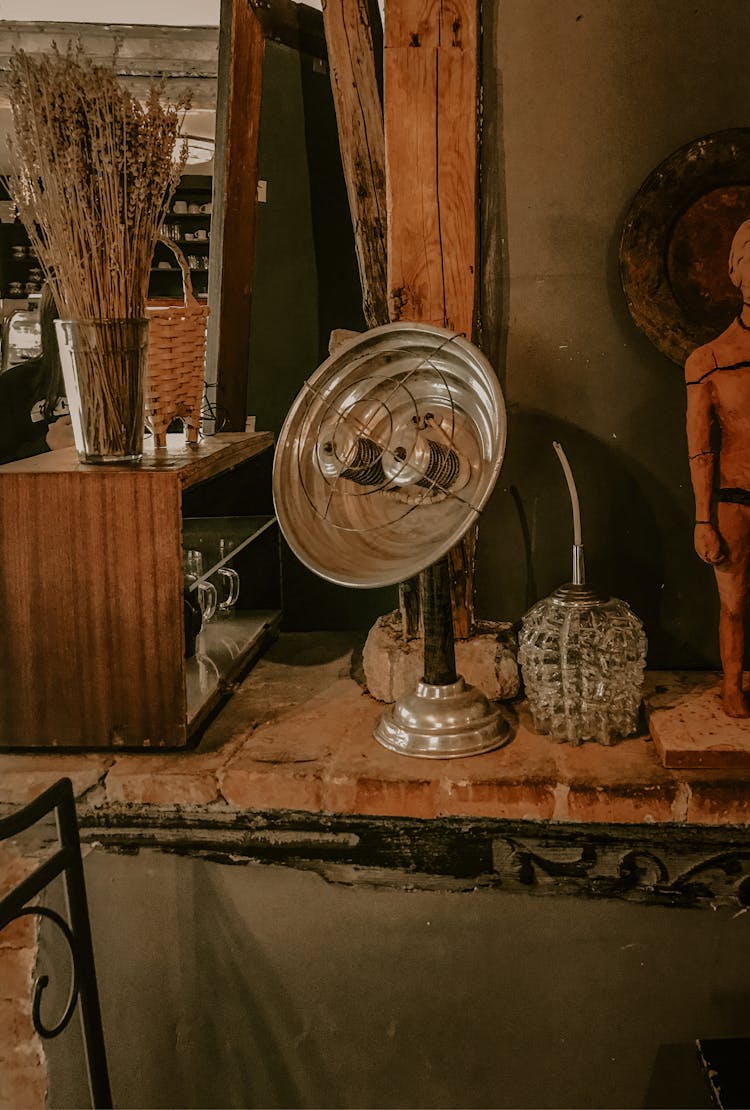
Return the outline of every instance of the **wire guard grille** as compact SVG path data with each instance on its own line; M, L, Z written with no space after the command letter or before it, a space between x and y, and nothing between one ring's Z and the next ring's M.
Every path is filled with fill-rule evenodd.
M290 546L303 563L326 580L361 588L392 584L410 577L448 551L475 521L497 479L505 448L506 420L504 403L497 378L479 350L460 336L429 325L399 323L366 331L327 360L306 382L292 406L280 434L274 462L273 491L279 524Z

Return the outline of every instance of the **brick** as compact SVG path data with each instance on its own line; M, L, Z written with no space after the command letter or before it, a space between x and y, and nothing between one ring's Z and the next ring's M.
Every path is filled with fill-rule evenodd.
M691 781L687 813L687 823L715 825L750 825L750 783L744 776L741 780Z
M0 999L0 1060L3 1065L0 1069L0 1073L5 1070L5 1066L15 1064L26 1067L38 1062L42 1056L40 1039L33 1027L30 998L25 997L14 999Z
M112 761L112 756L84 754L61 754L0 754L0 803L26 805L63 776L71 779L75 796L79 797L96 784L103 776Z
M485 781L452 780L446 777L441 783L437 811L439 816L469 816L495 818L511 820L543 820L552 819L555 807L555 794L552 784L528 782L505 783L490 779Z
M677 788L660 784L645 786L631 785L619 790L615 789L571 784L568 795L568 819L575 822L619 823L642 823L669 822L675 819L673 808Z
M6 926L0 933L0 954L6 948L16 948L20 949L33 948L36 943L37 931L37 926L35 921L32 917L24 916Z
M0 949L0 999L8 1000L30 998L33 984L36 955L34 947L21 948L8 946Z
M642 737L634 737L610 746L589 742L579 745L559 744L557 754L560 782L568 786L567 817L570 821L612 823L670 822L675 820L680 796L679 781L672 772L661 767L652 742Z
M610 746L589 742L578 745L563 743L556 745L555 755L560 781L581 787L602 787L620 792L628 788L660 786L675 789L678 779L672 771L662 767L652 742L642 737L634 737Z
M287 809L317 812L322 809L322 788L320 767L314 764L280 766L256 764L248 766L235 765L222 772L219 777L220 790L229 805L241 810L260 811L279 809Z
M118 756L106 776L105 789L107 800L117 804L170 805L210 805L219 799L218 774L221 768L241 747L244 737L235 736L218 750L199 748L192 752L176 752L170 755L158 754L130 754Z
M105 783L107 800L114 803L153 805L207 805L216 801L219 795L216 770L201 769L197 768L192 772L185 772L176 766L172 771L165 769L160 773L134 770L125 762L109 773Z
M39 863L41 859L28 855L23 856L13 840L0 843L0 898L4 897L32 872ZM0 931L0 960L5 949L29 949L35 952L38 932L38 921L30 916L24 916L12 922Z
M371 778L361 774L327 776L324 788L324 810L330 813L387 816L402 816L418 818L430 818L436 816L439 781L435 779L398 776L390 779L379 776Z
M12 1065L0 1069L0 1107L9 1110L17 1110L22 1107L26 1110L44 1110L47 1096L47 1080L46 1067L42 1064L24 1066Z
M358 698L350 694L349 713L337 717L336 739L325 773L324 808L327 812L427 818L435 816L442 761L404 756L386 749L374 738L373 731L383 711L383 705L360 691Z

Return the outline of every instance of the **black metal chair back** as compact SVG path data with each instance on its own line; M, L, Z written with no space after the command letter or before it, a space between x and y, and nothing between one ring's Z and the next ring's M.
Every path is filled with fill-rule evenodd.
M89 1086L93 1108L108 1110L112 1105L90 927L74 795L71 780L63 777L28 805L0 820L0 842L18 836L54 812L57 826L58 849L0 901L0 930L23 916L37 916L53 921L64 937L71 952L72 974L69 996L63 1015L53 1026L44 1025L41 1015L42 995L49 982L48 975L41 975L35 980L32 1004L32 1019L37 1032L44 1040L56 1037L67 1027L79 1001ZM56 911L44 906L29 904L60 874L64 879L68 921Z

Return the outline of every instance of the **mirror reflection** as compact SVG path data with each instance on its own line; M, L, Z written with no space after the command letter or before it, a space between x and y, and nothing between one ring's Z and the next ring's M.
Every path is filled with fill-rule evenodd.
M145 92L153 79L163 80L166 98L175 101L189 91L191 103L180 128L188 144L187 160L163 232L166 243L156 246L149 285L149 305L184 304L188 295L207 303L211 235L219 27L218 4L203 2L159 5L164 24L152 25L153 15L146 4L125 6L118 0L96 4L75 0L45 13L43 3L34 5L34 20L29 20L29 8L10 1L2 7L5 18L0 35L0 403L0 464L70 444L65 397L58 397L60 377L53 329L48 326L56 311L45 294L43 271L23 224L18 220L4 178L10 168L8 137L12 132L12 116L8 97L7 64L13 48L32 53L79 44L90 58L114 65L116 72L136 96Z

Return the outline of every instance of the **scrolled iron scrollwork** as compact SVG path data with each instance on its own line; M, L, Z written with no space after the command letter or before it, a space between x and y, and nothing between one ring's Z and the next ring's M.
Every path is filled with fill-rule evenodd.
M9 919L7 923L28 916L38 916L52 921L61 932L68 946L71 959L71 978L68 999L61 1017L53 1026L46 1025L41 1016L42 997L49 983L49 975L40 975L35 979L32 1000L32 1018L35 1030L43 1039L53 1039L64 1031L74 1014L79 995L78 951L74 935L67 922L56 910L42 906L29 906L18 909Z

